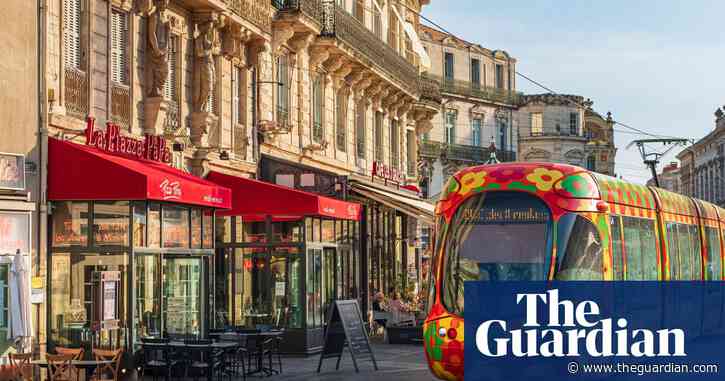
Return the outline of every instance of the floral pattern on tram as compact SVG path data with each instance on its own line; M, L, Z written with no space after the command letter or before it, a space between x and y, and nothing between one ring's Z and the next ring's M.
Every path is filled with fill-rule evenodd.
M463 380L464 372L464 320L450 315L449 316L424 323L424 335L426 354L431 372L437 377L444 380L453 381ZM456 330L456 334L453 339L448 335L442 338L439 334L441 328L448 332L452 329ZM440 305L436 305L440 313L445 313Z
M437 213L445 214L446 218L450 219L459 204L472 195L487 191L522 191L534 194L545 200L553 210L555 216L566 210L571 211L597 211L596 202L600 196L599 188L591 174L577 167L563 164L543 163L513 163L488 166L471 167L460 172L451 178L445 187L441 198L436 208Z

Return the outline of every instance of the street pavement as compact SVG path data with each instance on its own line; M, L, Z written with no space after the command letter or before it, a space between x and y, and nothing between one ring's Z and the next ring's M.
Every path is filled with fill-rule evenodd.
M401 381L413 380L418 381L431 381L436 380L428 369L422 345L392 345L373 341L372 345L379 370L375 371L372 362L367 360L357 362L360 372L356 373L349 353L347 350L341 360L340 370L335 371L336 359L325 359L320 373L316 372L320 356L312 356L304 358L298 357L291 357L283 358L283 373L269 378L269 380L278 380L343 381L366 381L370 380Z

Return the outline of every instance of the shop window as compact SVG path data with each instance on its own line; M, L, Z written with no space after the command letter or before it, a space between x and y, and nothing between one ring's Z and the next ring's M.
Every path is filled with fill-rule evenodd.
M65 201L67 202L54 202L52 214L53 242L53 247L63 247L75 245L86 246L88 243L89 203L85 202Z
M159 203L149 203L148 212L148 248L159 248L161 243L161 208Z
M135 257L134 279L135 295L135 307L136 311L135 316L134 327L135 335L134 342L138 342L138 338L151 337L162 337L161 314L161 301L160 260L160 256L154 255L137 254Z
M215 228L214 219L214 214L213 210L207 209L203 209L203 248L208 249L214 248L214 226Z
M720 240L717 228L709 227L705 227L705 233L707 240L707 246L708 250L707 255L707 263L706 268L708 280L722 280L722 259L720 253Z
M335 243L335 224L334 220L322 220L321 225L322 230L321 235L321 242L330 243Z
M237 216L237 238L241 238L243 238L237 242L256 243L267 243L266 226L265 222L256 222L242 223L241 219ZM242 236L240 237L238 233L242 230Z
M202 210L193 208L195 209L191 209L191 248L197 249L202 247Z
M163 220L163 229L162 233L163 239L163 247L168 248L189 248L189 210L185 208L167 205L162 208Z
M307 328L318 328L322 326L323 322L323 306L322 306L324 291L322 281L322 263L323 259L322 250L318 249L310 249L307 254L307 272L306 287L307 297L306 295Z
M146 202L140 201L142 202L133 202L133 246L138 247L142 247L146 246L147 242L146 237L147 223L147 219Z
M272 228L273 238L274 242L289 243L294 243L302 241L301 232L301 223L297 221L290 222L276 222L272 223Z
M94 220L94 245L111 245L128 246L129 220L129 202L125 201L112 201L108 202L105 201L101 202L94 202L93 206Z
M624 244L626 260L626 280L633 280L637 281L654 280L658 280L656 238L653 230L656 228L654 220L622 216L622 223L624 234Z
M200 335L202 330L201 298L202 278L202 258L176 257L168 257L163 260L163 272L162 297L164 302L161 315L164 331L170 338L177 338ZM166 215L166 207L163 214Z

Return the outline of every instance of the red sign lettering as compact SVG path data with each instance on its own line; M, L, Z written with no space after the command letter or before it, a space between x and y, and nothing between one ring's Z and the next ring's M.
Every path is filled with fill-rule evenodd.
M373 163L372 176L381 178L385 180L391 181L402 184L405 183L405 178L403 174L398 170L394 168L388 166L382 163L375 161Z
M111 122L107 122L105 131L95 129L95 118L88 116L86 131L86 145L92 146L109 153L130 156L137 159L143 159L165 163L171 163L171 153L168 147L165 139L161 136L149 135L147 134L143 140L122 135L119 126Z

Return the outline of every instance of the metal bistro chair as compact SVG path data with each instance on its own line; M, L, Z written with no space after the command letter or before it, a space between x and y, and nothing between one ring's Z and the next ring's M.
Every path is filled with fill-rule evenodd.
M31 363L32 357L32 353L28 353L18 354L11 353L9 356L10 363L13 367L17 369L17 379L24 381L33 381L33 367Z
M168 380L171 375L172 366L178 365L178 361L171 361L169 342L168 339L152 338L141 338L142 347L141 374L142 377L147 374L151 375L153 380L155 381L161 376Z
M94 349L93 353L95 360L99 362L99 364L94 373L90 381L119 381L119 370L123 353L123 349L111 350ZM102 361L111 361L111 363L105 364L100 364Z
M219 336L219 342L232 342L237 344L237 347L224 350L223 369L229 377L230 379L234 376L241 376L243 380L246 380L246 370L245 361L248 353L246 348L244 346L245 342L243 337L236 333L230 332L232 333L226 333Z
M213 379L215 370L221 368L222 364L221 358L222 354L220 351L215 351L212 346L213 342L210 340L189 340L185 342L187 354L186 375L192 377L192 379L197 380L200 378L206 378Z
M71 363L74 359L73 355L63 354L56 355L48 354L46 356L48 367L48 373L50 381L73 381L73 374L78 374L77 370ZM75 380L78 380L77 375Z

